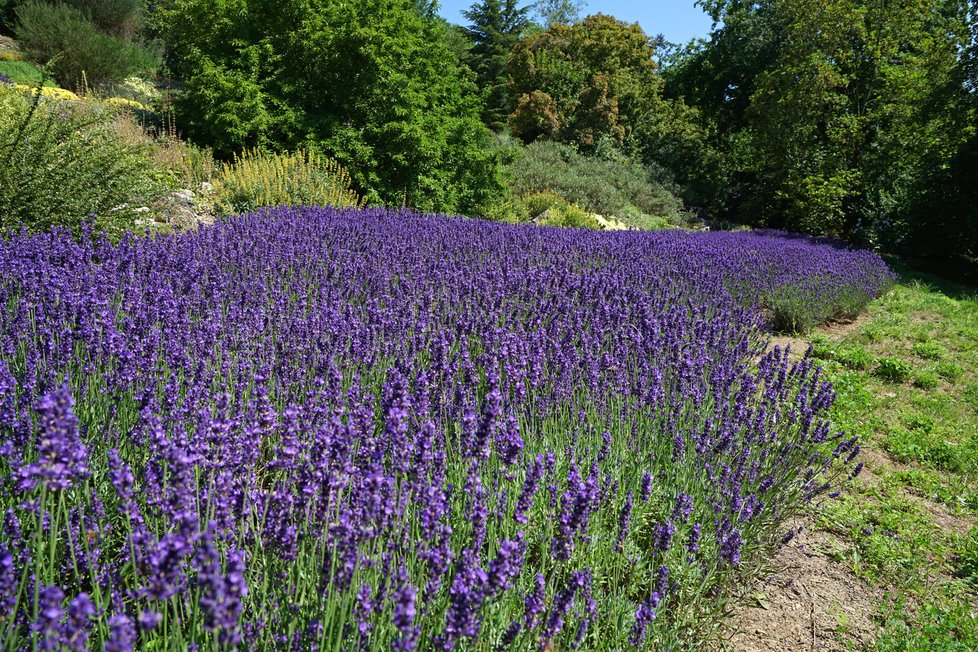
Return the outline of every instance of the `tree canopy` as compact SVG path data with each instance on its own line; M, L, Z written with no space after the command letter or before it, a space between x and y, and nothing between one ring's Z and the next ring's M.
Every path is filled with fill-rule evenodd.
M284 0L274 3L252 0L173 0L160 10L172 66L185 87L177 105L185 128L193 138L211 145L222 154L253 146L275 149L303 147L324 152L349 168L359 186L372 201L441 211L478 213L499 189L495 159L488 146L489 134L479 119L480 105L476 91L447 44L444 23L433 18L432 4L415 0L368 0L343 4L326 0Z
M714 145L724 153L727 184L720 186L719 205L741 220L812 233L852 237L891 248L909 245L922 223L911 215L926 186L934 184L933 171L946 170L975 131L975 112L965 90L961 53L969 41L967 3L962 0L910 0L882 3L859 0L769 0L751 3L721 0L704 3L716 23L709 41L682 52L668 72L668 93L697 107L715 128Z

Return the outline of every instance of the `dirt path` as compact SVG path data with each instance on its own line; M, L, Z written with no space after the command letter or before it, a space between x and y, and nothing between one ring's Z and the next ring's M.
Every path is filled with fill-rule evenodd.
M803 531L779 551L771 563L772 573L758 585L746 588L727 625L727 636L720 649L732 652L817 651L856 650L872 648L881 631L877 616L890 588L885 580L872 582L859 577L832 553L852 549L852 543L829 531L813 528L813 518L793 525L803 525ZM956 514L909 487L899 487L897 493L918 508L937 530L963 535L976 525L973 517ZM889 473L906 471L914 467L896 461L871 442L864 442L860 459L865 465L865 470L856 481L856 493L882 486L883 480ZM831 325L818 329L817 334L839 342L873 320L865 313L854 322ZM791 345L791 359L800 358L808 348L810 338L778 336L772 338L771 347ZM951 581L950 576L938 580Z

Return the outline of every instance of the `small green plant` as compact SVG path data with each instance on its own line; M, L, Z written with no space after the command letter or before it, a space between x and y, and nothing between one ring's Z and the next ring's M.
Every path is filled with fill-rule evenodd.
M953 382L958 379L964 374L964 370L962 366L956 362L952 361L943 361L936 366L936 373L946 380Z
M848 368L858 370L864 370L870 368L875 360L875 357L864 347L858 344L846 342L840 345L834 352L834 359L842 365Z
M964 401L977 411L978 411L978 384L970 384L963 390L962 394Z
M553 191L542 191L526 194L521 199L531 217L536 217L555 207L563 208L569 205L567 201Z
M938 343L932 342L919 342L914 345L914 353L920 357L932 360L938 360L944 358L947 354L947 349Z
M917 430L894 427L887 432L883 442L883 448L897 460L901 462L913 462L925 464L944 471L959 472L967 464L967 460L958 446L948 440L939 433L922 430Z
M911 376L912 372L912 368L909 363L895 358L881 358L876 361L878 365L874 373L878 377L889 382L898 383L906 382Z
M940 381L938 374L934 371L928 370L918 372L913 381L914 386L924 390L930 390L934 389L939 385Z
M313 152L302 152L273 154L248 149L220 169L215 183L216 201L219 212L226 214L244 213L265 207L288 205L304 205L350 207L363 207L364 199L351 187L352 182L348 171L333 160L318 155Z

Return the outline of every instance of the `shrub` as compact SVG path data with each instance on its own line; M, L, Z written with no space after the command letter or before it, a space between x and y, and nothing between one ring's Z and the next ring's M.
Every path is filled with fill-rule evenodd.
M552 191L544 191L531 193L521 198L531 217L536 217L555 207L560 207L568 205L568 202Z
M347 170L334 161L311 152L269 154L254 150L246 150L231 163L223 166L217 180L216 187L218 210L226 214L242 213L265 207L291 205L362 207L365 201L351 186L351 178Z
M0 230L17 229L22 224L30 231L45 231L57 226L67 226L77 231L90 213L95 215L95 227L116 237L132 226L135 214L131 205L135 198L152 196L160 190L159 174L153 167L145 149L124 143L115 131L113 114L96 104L65 102L26 94L3 87L0 91Z
M143 0L64 0L65 3L77 9L103 31L128 40L134 37L141 29L142 18Z
M569 228L576 228L601 229L601 225L586 211L576 204L562 203L551 207L538 217L538 224L542 226L553 226Z
M525 203L518 198L514 196L509 192L503 192L494 200L487 205L483 211L483 217L491 221L504 222L514 224L521 224L530 220L532 216L527 209Z
M123 80L131 75L154 72L161 62L158 54L139 44L101 33L96 26L77 9L63 4L53 5L33 2L17 8L16 36L22 48L34 60L46 65L61 86L78 87L88 84L97 87Z
M626 160L605 160L583 156L570 146L557 143L540 141L524 147L514 145L503 149L502 155L512 191L521 196L544 192L554 193L571 203L576 203L589 212L623 218L637 214L662 217L677 224L681 219L681 204L671 183L663 180L661 173Z
M889 382L900 383L906 382L910 377L912 372L912 368L907 362L892 358L880 358L878 361L878 366L875 372L877 376Z

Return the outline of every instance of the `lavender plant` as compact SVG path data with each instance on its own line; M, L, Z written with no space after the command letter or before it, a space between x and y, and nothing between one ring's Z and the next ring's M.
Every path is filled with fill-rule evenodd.
M701 643L730 589L783 535L783 521L857 471L858 441L832 429L826 417L835 393L808 357L792 364L780 348L768 352L759 295L775 289L777 272L794 260L790 281L812 273L823 284L884 288L888 272L878 258L845 251L742 234L594 233L552 228L526 228L393 211L286 208L260 212L185 235L75 240L65 231L0 241L0 615L3 649L286 649L373 650L682 649ZM812 302L844 290L817 286ZM735 296L732 286L753 288L748 297Z

